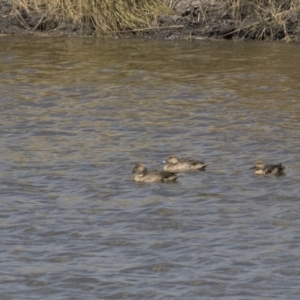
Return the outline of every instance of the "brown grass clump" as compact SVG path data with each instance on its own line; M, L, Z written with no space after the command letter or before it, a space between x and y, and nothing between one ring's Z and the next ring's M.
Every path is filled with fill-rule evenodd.
M158 15L170 13L168 6L161 0L12 0L15 13L20 22L27 28L31 30L40 29L46 30L49 29L58 29L63 28L71 24L77 28L89 28L93 30L97 33L109 33L123 31L127 31L150 26L156 19Z

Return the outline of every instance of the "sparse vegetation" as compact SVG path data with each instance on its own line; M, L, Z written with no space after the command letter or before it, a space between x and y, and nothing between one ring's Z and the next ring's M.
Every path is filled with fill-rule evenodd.
M250 37L256 39L283 39L290 40L300 38L296 36L300 35L300 0L256 0L252 1L248 0L223 0L226 8L230 11L232 18L238 22L238 26L237 31L241 33L242 36Z

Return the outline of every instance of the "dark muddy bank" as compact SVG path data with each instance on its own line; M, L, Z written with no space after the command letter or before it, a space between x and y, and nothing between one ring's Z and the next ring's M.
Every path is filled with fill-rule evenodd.
M283 24L274 21L272 16L267 14L263 17L251 14L242 16L243 18L233 18L233 13L219 1L195 0L178 0L173 2L173 14L160 16L149 28L114 33L114 35L123 36L136 36L152 38L175 39L203 39L207 38L222 39L282 40L293 41L300 41L300 34L299 15L296 13L291 13ZM35 12L28 14L24 9L18 8L13 8L10 0L0 0L0 34L23 34L68 35L96 35L96 32L90 27L84 27L72 24L71 22L65 24L59 27L55 20L48 19L43 21L42 13Z

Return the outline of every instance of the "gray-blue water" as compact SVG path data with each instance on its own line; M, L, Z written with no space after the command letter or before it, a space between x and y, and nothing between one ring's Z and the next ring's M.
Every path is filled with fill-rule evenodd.
M287 300L300 299L300 183L299 149L300 145L300 58L299 45L274 43L162 41L32 37L0 37L0 239L0 282L1 300L20 299L165 299ZM136 162L142 161L151 169L162 169L161 161L171 154L212 162L207 171L182 175L175 184L140 184L133 182L131 172ZM289 167L283 177L256 176L250 168L258 158L270 163L282 163Z

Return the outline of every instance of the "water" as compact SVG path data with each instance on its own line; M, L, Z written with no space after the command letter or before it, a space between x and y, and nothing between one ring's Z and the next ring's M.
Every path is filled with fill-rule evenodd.
M299 199L300 192L299 135L300 102L299 45L275 43L158 41L33 37L1 37L0 44L0 192L1 198L0 228L1 238L0 257L1 299L248 299L299 299L300 214ZM213 162L205 172L182 175L175 184L138 184L133 182L131 172L135 163L142 160L150 169L162 169L161 162L170 154ZM282 177L255 176L250 168L259 157L269 163L282 163L288 166L287 175Z

